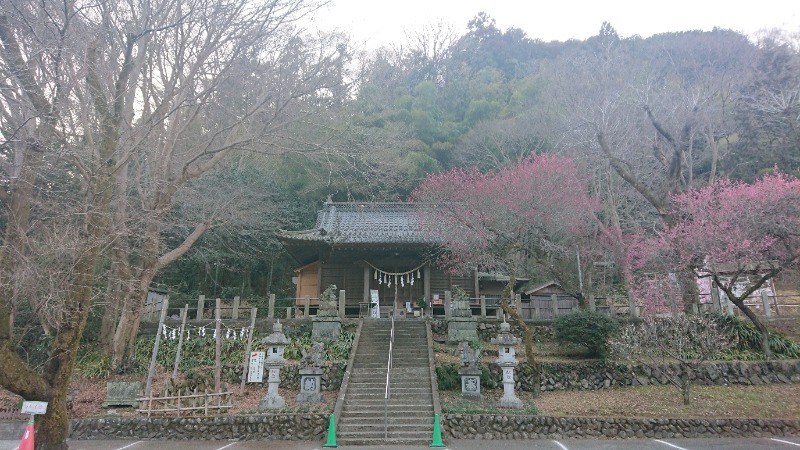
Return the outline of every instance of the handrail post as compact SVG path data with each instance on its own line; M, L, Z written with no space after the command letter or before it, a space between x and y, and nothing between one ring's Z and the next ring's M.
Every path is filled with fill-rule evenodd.
M393 360L394 325L394 316L392 313L391 320L391 326L389 344L389 353L387 365L387 370L385 391L384 404L384 427L385 439L388 439L388 400L390 396L390 391L389 387L390 381L390 376Z

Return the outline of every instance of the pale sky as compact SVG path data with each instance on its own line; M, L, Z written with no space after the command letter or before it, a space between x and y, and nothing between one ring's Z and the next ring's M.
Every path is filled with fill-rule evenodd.
M646 37L659 33L700 29L709 31L716 26L750 34L764 28L779 28L800 33L800 0L627 0L552 0L548 1L508 0L332 0L332 4L318 13L314 23L322 29L337 28L350 33L356 46L372 49L385 45L404 43L406 31L411 31L440 22L451 25L458 35L463 35L468 21L483 10L496 21L496 26L503 31L510 27L522 28L530 38L537 38L545 41L575 39L582 40L597 34L603 21L609 21L621 37L640 35Z

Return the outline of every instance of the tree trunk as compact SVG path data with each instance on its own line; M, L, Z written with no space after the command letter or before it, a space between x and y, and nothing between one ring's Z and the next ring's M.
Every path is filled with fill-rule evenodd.
M761 348L767 359L771 359L773 356L769 343L769 331L765 325L760 320L756 314L746 305L744 304L743 299L735 298L730 300L749 318L761 335Z

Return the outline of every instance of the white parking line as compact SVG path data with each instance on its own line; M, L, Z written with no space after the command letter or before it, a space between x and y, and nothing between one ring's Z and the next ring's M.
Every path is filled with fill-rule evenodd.
M568 448L558 441L554 440L552 441L557 445L563 450L568 450Z
M655 442L659 442L660 443L676 449L679 450L688 450L684 448L659 439L654 439Z
M221 450L229 447L234 445L238 443L238 441L234 441L236 442L231 442L231 443L217 449L217 450Z
M143 441L138 441L136 442L135 442L125 446L118 449L116 450L122 450L133 446Z
M800 447L800 444L792 442L774 438L771 438L771 440L795 446Z

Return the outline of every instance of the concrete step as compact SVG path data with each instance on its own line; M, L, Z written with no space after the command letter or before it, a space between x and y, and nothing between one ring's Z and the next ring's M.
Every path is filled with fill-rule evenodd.
M428 446L432 441L432 436L425 436L418 432L397 432L389 433L388 437L384 437L384 433L362 432L350 432L344 433L337 437L337 443L341 445L364 446L377 447L387 445Z

